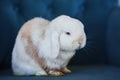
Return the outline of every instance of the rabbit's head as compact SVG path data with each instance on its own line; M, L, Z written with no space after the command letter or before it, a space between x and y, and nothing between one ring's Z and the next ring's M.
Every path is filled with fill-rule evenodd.
M59 55L59 51L63 51L70 52L77 50L75 49L83 48L85 46L86 42L86 36L84 30L84 26L79 20L72 18L68 16L63 15L61 16L60 16L51 21L46 30L46 35L45 33L47 42L46 52L45 54L49 56L51 56L55 58ZM45 51L45 48L44 49Z

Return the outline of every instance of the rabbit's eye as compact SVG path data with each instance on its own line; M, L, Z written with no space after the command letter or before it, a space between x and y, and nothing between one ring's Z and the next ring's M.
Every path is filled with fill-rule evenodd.
M67 35L71 35L70 32L66 32Z

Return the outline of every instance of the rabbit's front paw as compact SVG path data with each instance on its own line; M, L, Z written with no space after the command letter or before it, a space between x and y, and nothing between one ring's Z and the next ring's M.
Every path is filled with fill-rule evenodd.
M37 71L35 75L38 76L47 76L48 74L44 71L39 71L38 73Z
M56 71L52 70L47 73L51 76L63 76L65 74L59 71Z
M69 69L65 67L66 68L61 69L62 72L66 74L71 73L71 69L70 71Z

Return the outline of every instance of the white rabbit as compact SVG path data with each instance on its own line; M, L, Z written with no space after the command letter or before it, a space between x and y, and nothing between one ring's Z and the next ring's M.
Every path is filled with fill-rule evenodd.
M59 76L64 75L65 73L69 73L71 72L68 68L67 70L67 65L68 63L75 53L75 50L84 47L86 43L86 36L84 30L84 25L78 20L70 17L68 16L62 15L56 18L51 21L46 20L42 18L35 18L25 23L20 30L16 39L12 55L12 67L14 74L19 75L44 75Z

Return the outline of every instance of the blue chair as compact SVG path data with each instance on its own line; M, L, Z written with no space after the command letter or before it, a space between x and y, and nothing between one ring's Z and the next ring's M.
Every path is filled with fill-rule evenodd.
M117 0L0 0L0 80L52 80L120 80L120 7L117 6ZM69 64L69 67L72 71L72 73L64 76L58 77L50 77L30 76L17 76L13 75L11 68L11 56L12 51L15 41L15 39L20 28L25 22L35 17L42 17L46 19L51 20L58 16L63 14L70 16L80 20L85 26L85 30L87 37L87 43L85 48L76 51L76 54L72 59Z

